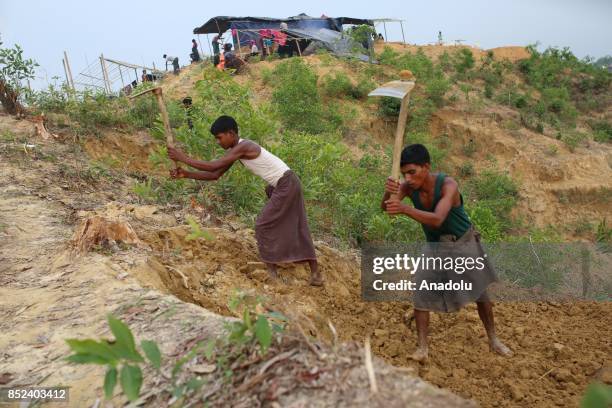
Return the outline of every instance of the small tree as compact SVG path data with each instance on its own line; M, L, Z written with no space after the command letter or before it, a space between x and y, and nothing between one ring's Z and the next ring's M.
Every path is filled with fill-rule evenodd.
M23 79L34 79L34 68L39 65L31 59L24 59L22 55L23 51L19 45L15 45L14 48L1 48L2 43L0 41L0 102L7 112L14 115L23 115L24 109L21 103L21 98L26 90L22 83Z
M361 25L349 28L347 32L350 36L356 43L360 44L367 49L369 43L369 39L373 37L376 32L372 26L367 25L363 24L365 25Z

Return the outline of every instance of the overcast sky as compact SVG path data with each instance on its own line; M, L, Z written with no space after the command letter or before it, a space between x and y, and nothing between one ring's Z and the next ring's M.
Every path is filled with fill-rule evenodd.
M216 15L284 17L305 13L314 16L326 15L371 18L387 17L404 19L405 36L408 43L425 44L435 42L440 29L445 41L464 40L468 44L489 48L507 45L526 45L538 41L544 46L569 46L576 55L599 57L612 53L612 0L442 0L429 2L404 0L347 1L312 0L298 1L186 1L177 0L160 2L131 0L80 1L58 0L0 0L0 33L5 47L17 43L24 48L26 57L34 58L41 65L37 73L41 78L35 83L36 87L44 86L54 76L64 77L62 63L63 51L67 50L74 76L100 55L139 64L163 66L163 53L178 56L182 64L188 63L193 29ZM387 24L389 40L402 40L398 24ZM205 36L201 36L203 50L208 53Z

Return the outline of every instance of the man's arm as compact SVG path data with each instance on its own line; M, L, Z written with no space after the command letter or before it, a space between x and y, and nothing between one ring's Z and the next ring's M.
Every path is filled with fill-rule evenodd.
M219 159L211 161L202 161L191 158L178 149L169 147L168 152L169 157L173 160L180 161L194 168L208 172L215 172L222 169L225 171L236 161L243 157L244 151L244 147L239 144L228 151L224 156Z
M397 194L400 202L407 196L407 185L403 183L401 184L397 181L389 177L385 184L385 192L381 204L381 208L384 212L386 209L386 203L390 198L392 194Z
M458 184L452 179L447 179L442 186L441 198L433 212L423 211L410 206L405 205L398 201L392 200L387 201L386 206L387 204L386 210L390 215L405 214L420 223L435 228L439 228L447 217L452 206L455 195L458 191Z
M187 178L199 180L213 181L218 179L228 170L230 166L227 167L220 169L216 171L211 172L205 171L191 171L183 169L179 167L170 171L171 178Z

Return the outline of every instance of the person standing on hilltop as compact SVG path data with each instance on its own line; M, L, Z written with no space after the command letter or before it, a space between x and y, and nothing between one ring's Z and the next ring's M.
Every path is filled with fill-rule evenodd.
M425 146L417 143L404 148L401 154L400 166L404 181L400 183L392 178L387 179L381 207L390 215L399 216L408 216L421 224L428 243L447 243L446 248L452 247L456 251L454 255L461 255L464 260L468 257L477 258L484 254L480 241L480 235L475 229L463 206L463 198L459 191L457 182L443 173L432 173L429 153ZM486 289L489 284L496 280L495 272L490 264L485 260L481 269L462 272L461 279L473 283L474 289L468 291L438 290L418 290L414 292L414 318L416 322L418 346L412 358L417 361L425 361L428 357L428 331L430 311L452 312L457 311L469 302L476 301L479 316L485 328L491 350L501 355L510 356L512 352L496 335L493 312L493 304L489 298ZM432 281L440 281L445 277L444 272L438 270L428 271L423 268L416 272L417 285L428 279ZM414 207L401 203L405 197L409 197L413 203ZM438 244L437 248L444 247Z
M237 122L231 116L221 116L213 122L210 130L221 147L228 152L222 157L212 161L202 161L191 158L181 151L175 148L168 147L168 155L173 160L182 162L200 171L189 171L178 167L170 172L171 177L213 181L218 179L237 161L241 162L244 166L267 182L266 193L269 199L256 220L255 234L261 259L266 264L270 278L277 279L277 264L308 262L311 273L310 285L322 287L323 281L318 266L314 246L309 229L300 179L282 160L251 140L239 138Z
M173 73L178 76L180 69L178 57L169 56L166 54L164 54L163 57L165 59L166 65L165 63L166 71L168 70L168 62L172 63L173 69Z
M220 45L222 42L221 34L216 34L212 39L212 43L213 55L216 56L220 54Z
M200 61L200 57L197 43L195 39L192 39L191 58L192 62L198 62Z

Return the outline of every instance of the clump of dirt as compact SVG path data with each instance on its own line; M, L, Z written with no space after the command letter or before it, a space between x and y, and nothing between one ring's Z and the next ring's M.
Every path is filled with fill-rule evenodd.
M114 246L118 243L129 244L136 244L140 242L129 223L113 220L98 216L93 216L82 221L75 232L71 244L78 252L86 252L98 245Z
M148 160L149 154L159 146L146 131L139 131L133 134L128 134L116 132L105 132L103 137L99 138L93 137L84 140L83 147L88 156L93 160L105 162L113 167L124 170L146 172L154 171L153 167Z

